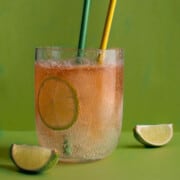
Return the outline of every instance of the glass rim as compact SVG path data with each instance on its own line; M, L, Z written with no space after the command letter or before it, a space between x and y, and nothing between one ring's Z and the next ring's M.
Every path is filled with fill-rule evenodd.
M53 50L65 50L76 51L74 50L79 51L77 50L82 51L110 51L114 50L115 51L120 51L118 50L124 51L124 48L117 47L113 47L105 49L95 48L87 48L81 49L69 47L54 46L38 46L40 47L35 47L35 50L48 50L46 49Z
M98 58L99 58L99 62L103 57L103 61L109 64L109 63L118 62L120 59L122 63L123 59L124 61L124 49L122 48L109 48L102 50L104 49L94 48L87 48L83 49L73 48L64 47L56 46L47 46L43 47L37 47L35 50L35 61L44 60L52 60L61 61L61 63L66 61L66 63L71 60L72 63L75 59L77 64L83 64L87 63L87 60L92 63L92 62L96 63Z

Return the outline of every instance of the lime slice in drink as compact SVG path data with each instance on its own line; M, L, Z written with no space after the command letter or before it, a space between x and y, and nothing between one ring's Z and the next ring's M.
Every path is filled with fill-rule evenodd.
M75 121L77 120L78 112L78 101L77 94L74 88L66 81L57 77L49 77L43 81L40 87L38 95L38 107L40 115L41 118L45 125L52 129L57 130L61 130L66 129L72 126Z
M56 150L52 150L44 147L29 145L22 145L12 144L10 150L10 156L15 165L21 170L25 172L34 173L42 172L43 171L51 168L56 165L59 160L59 154Z
M173 135L173 125L171 124L159 124L157 125L136 125L133 130L135 138L140 142L145 145L148 146L162 146L166 144L172 139Z

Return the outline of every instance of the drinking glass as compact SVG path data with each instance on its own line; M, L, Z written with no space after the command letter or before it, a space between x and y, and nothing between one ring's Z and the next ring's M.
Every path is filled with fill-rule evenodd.
M105 50L93 49L87 49L81 50L56 47L43 47L41 48L36 48L35 69L35 100L36 122L36 126L38 138L40 145L49 148L58 150L60 153L60 161L69 162L83 162L101 159L111 154L118 144L122 125L123 103L123 71L124 67L123 58L123 49L118 48Z

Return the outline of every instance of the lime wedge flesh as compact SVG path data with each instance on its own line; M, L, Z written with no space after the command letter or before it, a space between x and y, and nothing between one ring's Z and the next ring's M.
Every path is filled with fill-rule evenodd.
M72 126L75 121L77 120L78 112L78 101L77 94L75 90L70 83L65 80L58 77L47 77L42 83L39 90L38 97L38 108L42 122L48 127L55 130L63 130L68 128Z
M161 146L165 145L172 139L173 135L173 125L171 124L160 124L156 125L136 125L133 130L134 136L139 142L147 146Z
M27 172L36 173L41 172L45 170L49 169L56 165L59 160L59 154L56 150L52 150L44 147L29 145L22 145L12 144L10 150L10 156L14 164L21 170Z

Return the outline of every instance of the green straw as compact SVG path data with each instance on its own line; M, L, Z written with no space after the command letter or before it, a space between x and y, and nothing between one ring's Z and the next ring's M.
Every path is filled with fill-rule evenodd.
M82 57L83 55L83 51L85 48L87 33L88 20L90 7L91 0L84 0L83 13L82 15L81 26L79 38L78 49L78 57Z

